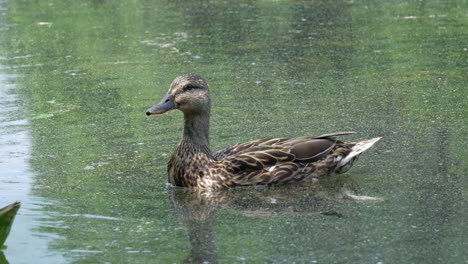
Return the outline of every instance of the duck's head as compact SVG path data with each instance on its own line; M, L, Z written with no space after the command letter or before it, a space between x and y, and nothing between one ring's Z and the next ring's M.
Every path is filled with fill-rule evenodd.
M198 114L205 114L210 112L211 106L209 95L208 86L205 80L198 75L194 74L185 74L174 79L165 97L157 104L146 110L146 114L147 116L155 114L162 114L170 110L177 109L187 115Z

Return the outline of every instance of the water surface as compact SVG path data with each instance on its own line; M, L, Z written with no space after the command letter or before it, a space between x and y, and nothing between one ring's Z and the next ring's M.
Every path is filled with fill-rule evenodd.
M367 1L242 1L238 2L210 1L45 1L36 2L1 1L0 37L0 206L18 200L23 202L3 252L9 263L176 263L184 262L363 263L463 263L468 261L466 232L468 184L467 141L468 92L466 88L468 63L468 4L457 1L377 2ZM182 115L174 111L148 120L143 112L163 96L173 78L188 72L197 72L209 81L213 105L210 142L214 151L233 144L263 137L315 135L338 131L360 131L346 140L384 136L383 140L365 154L348 174L311 184L207 193L166 188L166 163L181 133ZM355 196L373 197L377 199L355 200Z

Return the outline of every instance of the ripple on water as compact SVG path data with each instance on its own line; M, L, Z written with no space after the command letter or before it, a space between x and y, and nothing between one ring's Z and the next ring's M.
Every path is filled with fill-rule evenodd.
M48 247L49 242L61 238L52 233L39 233L35 230L43 225L44 216L40 209L42 199L38 197L33 197L31 193L33 178L33 174L28 161L30 157L31 143L28 120L24 117L19 106L20 104L15 91L15 80L17 76L13 74L8 74L3 71L7 69L0 64L0 207L15 201L21 201L22 206L18 212L6 243L7 248L4 252L6 258L11 260L10 256L15 256L15 263L32 263L40 259L46 260L50 263L65 263L63 256L50 254ZM14 59L22 59L30 56L26 56L13 58ZM23 254L26 250L29 254ZM57 226L53 222L52 226Z

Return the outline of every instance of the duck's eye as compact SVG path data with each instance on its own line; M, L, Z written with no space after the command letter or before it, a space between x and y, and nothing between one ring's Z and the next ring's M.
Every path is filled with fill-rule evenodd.
M185 86L184 89L185 91L189 91L195 89L196 87L190 84L189 84Z

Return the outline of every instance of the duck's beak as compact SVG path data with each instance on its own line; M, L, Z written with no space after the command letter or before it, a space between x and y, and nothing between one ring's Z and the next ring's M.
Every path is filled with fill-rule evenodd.
M172 99L170 94L167 94L159 103L153 106L146 110L146 115L149 116L155 114L162 114L170 110L175 109L175 105Z

